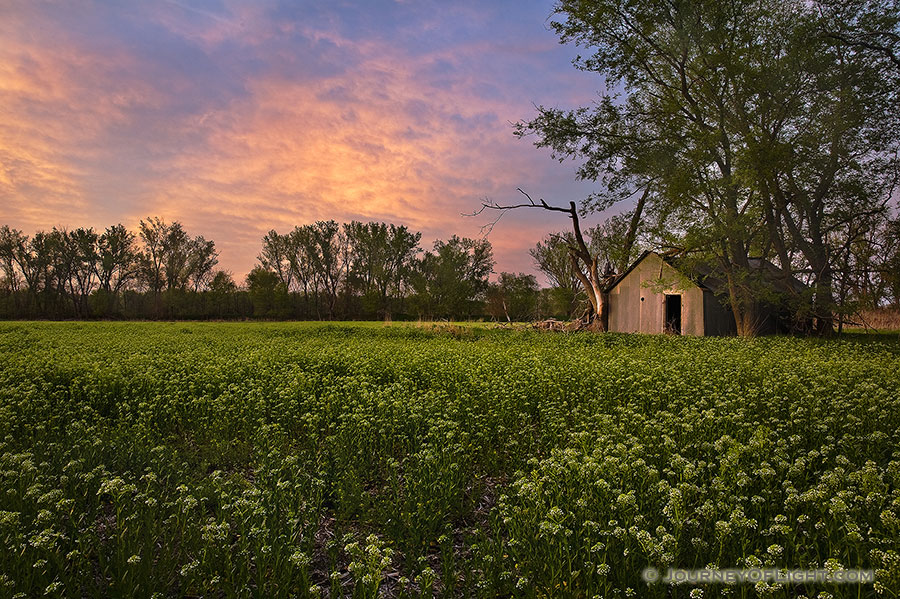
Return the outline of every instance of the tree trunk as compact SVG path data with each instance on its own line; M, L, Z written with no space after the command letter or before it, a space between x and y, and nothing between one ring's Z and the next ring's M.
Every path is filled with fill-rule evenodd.
M750 272L750 262L743 245L736 241L732 241L728 244L723 244L723 253L728 257L720 261L725 275L729 296L729 300L735 320L738 335L744 337L753 337L759 334L762 321L762 317L758 300L755 292L747 283L745 279Z
M598 303L599 309L597 315L597 327L600 332L607 332L609 329L609 307L608 294L604 291L600 291L598 294Z
M826 265L819 272L815 282L815 295L813 303L813 312L815 316L815 330L816 334L823 337L827 337L832 335L834 322L833 309L834 302L833 291L833 275L830 265Z
M728 275L729 300L735 320L738 335L742 337L754 337L760 333L761 315L758 303L748 289L735 282L732 275Z

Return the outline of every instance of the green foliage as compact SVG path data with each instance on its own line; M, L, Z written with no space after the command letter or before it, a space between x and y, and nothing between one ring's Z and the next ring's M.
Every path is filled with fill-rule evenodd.
M834 341L768 338L751 341L616 335L556 335L454 326L452 330L366 324L9 323L0 325L0 596L117 597L183 596L234 597L398 596L649 597L688 596L690 589L642 583L644 567L870 568L876 570L876 586L703 587L703 596L816 597L897 596L900 562L900 345L892 338Z
M417 268L410 281L415 294L412 300L419 315L428 318L467 318L479 313L480 304L489 285L488 277L492 273L494 264L492 247L488 240L463 238L454 235L447 241L437 240L434 244L434 251L425 253L417 263Z
M287 314L288 304L288 289L275 274L260 267L255 267L247 276L247 287L253 306L254 316L266 318L266 317L275 318L283 317Z
M535 320L538 310L539 293L540 289L535 276L522 273L515 273L501 272L497 283L490 286L486 295L486 310L494 319L519 322Z
M900 15L897 0L731 0L644 1L618 0L560 0L554 4L550 25L564 43L578 44L581 54L574 62L577 69L603 77L601 97L589 106L573 109L538 107L537 116L516 126L518 136L536 135L536 145L549 148L557 159L574 158L582 162L577 176L598 183L600 189L581 204L586 211L601 211L645 193L647 204L642 226L655 245L705 252L729 278L729 293L740 335L753 335L759 305L752 286L734 282L751 272L749 259L760 256L775 260L786 275L804 273L815 290L811 307L819 334L830 335L835 304L845 304L848 294L872 301L868 284L850 290L851 282L871 270L873 258L857 250L856 259L870 266L855 267L847 255L893 202L898 164L900 64ZM615 240L625 219L608 227L612 243L605 248L615 266L628 261L614 250L632 248Z

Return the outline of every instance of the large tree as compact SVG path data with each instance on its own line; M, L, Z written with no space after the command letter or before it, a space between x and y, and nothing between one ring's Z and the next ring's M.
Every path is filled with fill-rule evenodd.
M761 318L749 257L770 251L788 276L794 265L790 253L796 249L813 276L820 331L830 331L833 252L829 242L836 229L848 226L847 214L881 208L896 142L896 111L888 108L896 99L896 81L881 73L889 54L847 41L877 13L879 31L897 32L897 20L886 1L845 3L768 0L714 1L560 0L552 26L564 41L574 42L590 52L576 61L577 68L602 75L607 92L594 106L570 110L540 107L536 117L517 126L519 135L537 134L537 144L551 148L558 157L575 156L584 159L579 176L602 183L601 192L586 201L584 209L603 208L624 197L643 197L669 243L706 253L726 279L729 301L741 334L753 335ZM836 31L835 22L850 23Z
M525 191L518 189L527 199L527 203L512 205L502 205L486 199L474 215L494 210L500 214L490 227L494 227L504 212L524 208L533 208L567 215L571 222L572 232L556 240L566 242L566 251L570 266L570 272L580 284L589 301L589 307L582 319L592 328L602 332L608 329L608 299L607 288L615 273L610 260L613 255L625 265L633 250L644 204L651 191L649 185L639 197L633 211L625 219L607 220L603 225L593 228L597 240L592 241L582 230L580 212L576 203L572 200L567 207L551 205L542 199L536 201ZM612 244L604 236L614 231L625 246L610 254Z
M767 226L767 240L781 265L792 264L792 250L798 254L815 290L813 310L820 334L831 332L836 282L841 294L848 275L846 267L847 244L868 227L867 223L884 212L896 178L900 105L897 87L900 82L900 70L893 68L888 54L858 41L868 36L870 27L893 29L896 37L899 18L895 2L822 1L775 8L766 24L769 34L763 38L746 36L748 58L737 73L732 126L742 141L751 188L758 192Z
M411 279L412 286L415 292L414 300L420 315L431 318L467 318L475 315L489 285L489 276L493 270L494 262L491 244L485 239L460 238L454 235L448 241L436 240L432 251L426 252L418 262L416 270Z
M365 223L355 221L343 226L348 240L351 262L348 279L350 286L359 292L368 311L377 311L381 317L390 317L390 308L389 295L392 290L399 296L411 270L413 260L418 252L421 234L411 232L404 226L372 222Z

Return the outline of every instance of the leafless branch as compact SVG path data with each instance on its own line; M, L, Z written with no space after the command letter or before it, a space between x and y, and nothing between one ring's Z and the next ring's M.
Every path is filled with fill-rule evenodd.
M549 205L545 200L540 199L536 202L529 194L520 188L516 189L528 199L528 203L509 205L501 205L492 200L488 199L483 200L480 207L472 213L463 213L463 216L477 216L482 214L486 210L493 210L499 212L498 217L480 228L481 235L488 235L506 211L522 208L538 208L546 210L567 213L575 221L577 229L578 220L574 202L570 202L570 207L566 208Z

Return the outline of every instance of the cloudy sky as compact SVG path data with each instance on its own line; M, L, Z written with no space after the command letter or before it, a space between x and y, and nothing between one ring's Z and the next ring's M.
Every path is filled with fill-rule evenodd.
M423 232L423 246L455 234L475 237L487 219L463 217L487 197L502 203L519 201L517 186L549 201L565 203L586 197L592 185L574 180L575 163L553 161L549 153L513 136L511 123L534 115L534 104L571 107L592 102L602 82L570 66L577 49L561 45L547 26L553 0L409 0L303 1L159 0L143 2L0 0L0 221L30 234L56 226L101 228L120 222L135 230L140 219L152 216L183 223L188 231L216 241L221 265L241 279L255 263L263 234L322 219L390 221ZM490 235L499 271L533 271L527 249L548 232L568 226L564 215L521 211L506 215Z

